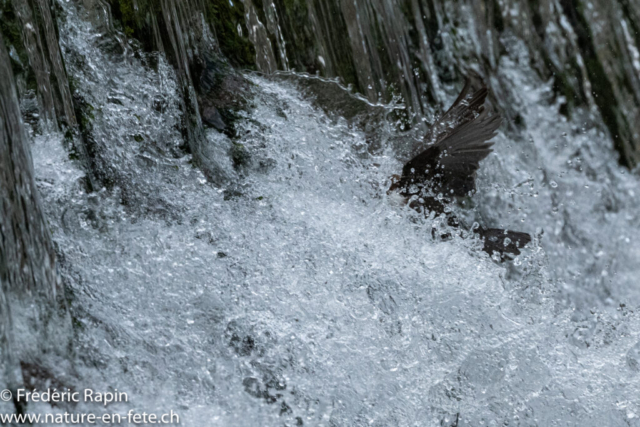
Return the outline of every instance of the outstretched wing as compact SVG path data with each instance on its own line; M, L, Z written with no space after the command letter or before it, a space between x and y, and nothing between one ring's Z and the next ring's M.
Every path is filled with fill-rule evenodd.
M432 125L424 139L429 144L434 144L446 137L449 133L459 125L468 122L477 116L483 108L489 90L482 84L479 89L474 91L474 79L469 78L459 95L450 108Z
M489 117L484 107L484 103L488 92L486 86L471 94L470 84L468 82L461 94L448 111L439 119L425 139L427 141L435 139L435 143L405 164L400 182L406 187L415 184L429 186L432 190L447 195L462 196L475 189L475 174L479 166L479 162L490 154L492 143L486 142L496 135L496 131L501 123L501 117L497 114Z

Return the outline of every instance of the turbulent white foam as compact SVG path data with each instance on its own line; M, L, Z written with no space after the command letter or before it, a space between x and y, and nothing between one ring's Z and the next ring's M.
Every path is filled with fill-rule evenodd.
M545 249L553 278L571 304L585 310L599 306L611 312L621 304L637 306L640 300L636 279L640 273L640 216L640 195L638 191L638 174L631 173L617 164L611 140L597 114L577 110L570 121L556 112L558 105L548 105L552 95L549 86L522 72L506 57L500 67L505 84L522 89L514 92L514 102L527 128L517 135L499 136L494 147L495 154L487 160L480 171L481 181L477 202L484 217L513 228L532 232L543 230L542 244Z

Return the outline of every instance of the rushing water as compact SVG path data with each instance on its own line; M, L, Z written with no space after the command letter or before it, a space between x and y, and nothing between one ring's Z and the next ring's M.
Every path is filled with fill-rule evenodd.
M175 73L161 57L154 61L113 53L89 23L82 20L72 6L65 2L60 34L67 70L84 102L90 104L99 173L110 178L111 188L87 194L84 173L70 156L59 133L36 135L32 148L37 183L60 258L60 270L70 294L75 333L72 365L50 368L59 382L70 387L126 391L130 401L107 406L80 403L73 411L164 413L174 409L185 426L323 425L328 426L400 425L429 426L531 425L640 426L640 355L638 307L638 176L621 170L597 116L584 112L569 122L559 117L548 86L505 57L501 77L524 89L514 101L527 129L499 134L492 154L482 165L477 193L466 219L536 233L540 239L512 263L494 263L473 239L459 237L443 242L432 239L433 223L387 201L388 177L402 168L392 143L383 139L379 150L369 150L366 134L342 120L328 116L290 82L251 75L253 108L238 121L238 141L210 129L207 135L211 156L230 181L223 188L212 185L182 149L180 101ZM249 160L234 166L230 151L248 152ZM32 412L64 411L38 403L28 408Z

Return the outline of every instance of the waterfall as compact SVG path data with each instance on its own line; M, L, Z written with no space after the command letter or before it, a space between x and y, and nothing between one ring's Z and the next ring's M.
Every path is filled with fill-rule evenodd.
M639 77L638 7L631 1L536 0L474 1L406 0L14 0L1 3L0 78L0 389L61 389L123 392L129 399L105 404L84 400L71 404L0 402L0 414L176 412L185 426L379 425L426 426L501 425L633 425L640 413L640 351L637 277L640 272L640 197L637 171L619 164L635 165ZM394 203L387 193L391 179L412 155L425 148L424 131L453 100L466 77L483 80L489 87L488 111L505 119L477 173L477 193L449 205L462 225L455 233L440 216L425 216ZM501 263L482 252L482 242L469 231L477 224L530 232L534 242L512 261Z
M34 359L44 352L59 351L64 353L66 344L70 338L66 326L68 322L62 285L57 275L55 253L41 204L39 194L35 186L33 166L27 134L23 126L10 59L0 34L0 201L0 327L1 383L14 389L22 384L20 362Z
M597 108L610 133L622 163L632 167L637 164L640 135L635 124L640 113L640 79L635 64L640 41L636 19L640 14L638 4L624 0L588 2L588 8L582 0L507 1L499 2L416 0L405 2L394 0L315 0L307 2L279 3L277 9L267 2L262 3L269 23L279 21L282 25L262 25L255 12L247 16L247 27L262 28L263 35L251 37L257 52L277 52L289 60L279 62L300 71L319 72L328 77L339 77L373 101L391 99L392 94L401 93L411 113L429 118L434 107L443 109L446 92L452 100L452 83L461 81L471 71L480 72L491 86L498 105L510 120L516 120L517 112L510 105L518 90L500 78L498 61L503 52L512 48L515 42L525 43L523 61L530 61L533 69L542 80L554 79L554 93L563 99L561 113L569 116L575 107L585 105ZM264 55L267 66L258 64L262 71L273 72L274 54ZM284 51L282 40L296 48ZM306 53L316 51L317 58L309 58Z
M37 82L37 91L38 101L45 126L56 130L58 120L64 121L67 126L74 127L76 123L71 97L57 40L55 26L50 9L52 5L48 0L20 0L13 3L23 28L23 40L29 59L29 63L35 74Z

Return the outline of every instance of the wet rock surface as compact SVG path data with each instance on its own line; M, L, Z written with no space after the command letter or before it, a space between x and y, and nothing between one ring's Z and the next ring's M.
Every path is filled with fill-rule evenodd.
M203 122L207 125L232 136L235 134L234 123L239 117L240 112L248 108L248 99L250 95L250 83L219 56L209 53L198 59L198 63L194 70L199 105Z
M36 357L45 352L51 352L52 358L65 355L69 341L67 310L63 288L56 271L56 255L39 194L34 181L34 172L28 136L21 119L21 114L9 56L0 34L0 240L0 352L2 359L0 366L4 387L14 390L23 384L23 377L20 372L20 361ZM49 335L54 341L48 340Z

